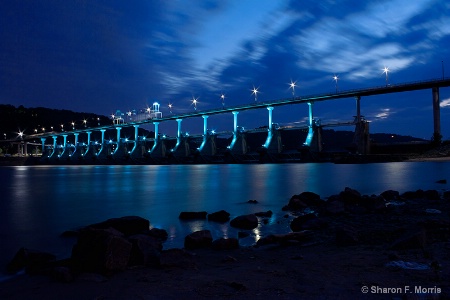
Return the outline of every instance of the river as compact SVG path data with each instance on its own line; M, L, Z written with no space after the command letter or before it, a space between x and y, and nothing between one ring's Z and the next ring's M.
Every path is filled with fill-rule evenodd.
M70 238L61 238L60 234L66 230L79 228L85 225L102 221L109 218L131 215L137 215L150 220L151 226L166 229L170 236L164 244L165 249L183 246L184 237L192 231L203 229L212 230L213 238L226 237L236 237L238 231L228 226L204 221L185 222L178 220L180 211L206 211L210 213L224 209L230 213L232 218L238 215L271 210L275 213L268 221L268 225L261 226L251 232L250 236L241 240L241 245L252 245L261 235L278 232L289 232L289 225L281 208L288 203L290 196L306 191L316 192L323 198L338 193L348 186L368 195L379 194L388 189L393 189L402 192L420 189L436 189L443 192L449 186L435 182L441 179L450 180L450 162L392 162L371 164L300 163L286 164L250 164L131 166L29 166L0 167L0 268L2 269L20 247L37 249L54 253L60 258L69 257L75 240ZM257 200L258 204L249 204L247 200Z

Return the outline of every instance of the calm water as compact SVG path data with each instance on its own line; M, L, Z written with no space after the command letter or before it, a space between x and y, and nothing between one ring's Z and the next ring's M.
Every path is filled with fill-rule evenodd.
M184 236L195 230L210 229L214 238L237 235L237 231L226 226L210 223L206 221L182 222L177 219L181 211L206 211L210 213L223 209L231 213L232 217L242 214L271 210L275 213L269 222L271 226L264 225L252 232L251 236L241 240L241 244L252 245L259 236L272 232L288 232L289 225L281 209L292 195L305 191L311 191L326 197L338 193L348 186L358 190L364 194L378 194L388 189L393 189L401 192L419 189L447 189L447 185L434 183L440 179L450 180L450 162L403 162L374 164L344 165L327 163L291 164L213 165L124 166L36 166L0 167L0 269L4 266L21 246L52 252L61 258L69 256L74 240L58 237L63 231L115 217L136 215L149 219L152 226L166 229L170 236L163 248L182 247ZM258 205L245 203L251 199L258 200Z

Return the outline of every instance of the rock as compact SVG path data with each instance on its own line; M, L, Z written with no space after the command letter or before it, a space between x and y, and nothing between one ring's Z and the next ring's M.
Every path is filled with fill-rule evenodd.
M193 256L184 250L183 249L173 248L174 249L163 250L161 253L160 259L160 263L161 267L172 267L187 268L191 268L195 267L195 263L193 259Z
M235 218L230 221L231 226L236 228L250 230L256 228L258 225L258 221L257 217L253 214L250 214L246 215L242 215Z
M301 200L297 195L294 195L290 200L287 206L285 206L281 209L284 211L289 210L300 210L304 209L309 206Z
M266 237L262 237L257 241L257 245L259 246L271 244L287 244L291 242L292 241L301 242L305 242L311 240L313 234L309 231L302 231L300 232L295 232L284 234L273 234Z
M14 274L21 270L25 268L27 273L34 273L46 267L47 264L55 260L57 258L53 254L36 250L29 249L25 248L20 248L16 253L14 257L7 265L6 269L9 274Z
M73 281L74 279L74 277L71 271L68 267L59 266L54 268L52 274L52 278L59 282L68 283Z
M426 230L422 229L418 230L414 230L406 233L402 236L393 242L393 243L389 248L389 249L394 250L400 250L415 249L419 248L423 249L426 245Z
M239 248L239 244L238 239L234 238L220 238L218 239L213 241L211 247L212 245L212 249L217 250L228 250L237 249Z
M266 212L259 212L255 213L255 216L260 217L268 217L270 218L273 214L274 213L270 210Z
M341 214L345 212L345 205L342 201L335 198L330 198L326 203L324 209L324 213L330 215L336 215Z
M424 191L420 189L416 191L409 191L405 192L400 196L403 198L407 200L420 199L424 198Z
M400 195L398 191L391 190L387 190L380 194L385 200L389 201L398 200L400 199Z
M443 198L446 200L450 200L450 191L444 191L443 194Z
M157 239L153 237L147 235L141 234L129 236L129 240L132 244L132 248L129 261L130 266L142 265L149 266L159 266L160 262L160 254L163 247L161 242Z
M355 205L360 203L361 199L361 194L356 190L352 189L348 187L345 187L344 191L342 191L339 195L340 199L347 205Z
M207 213L206 211L202 211L200 212L181 212L179 216L179 219L184 220L191 220L206 219Z
M211 246L212 242L212 236L210 231L208 230L199 230L201 231L196 231L186 236L184 242L184 247L187 249L191 249L206 248Z
M100 229L88 227L88 228L81 230L77 242L74 246L72 252L72 259L75 267L78 271L99 272L99 273L120 270L124 270L127 266L131 255L132 243L125 239L123 234L113 228L104 229Z
M370 212L381 212L386 210L386 205L384 197L380 195L380 196L373 195L371 196L363 196L361 204Z
M208 220L211 221L219 222L224 223L229 221L230 219L230 214L224 210L220 210L220 211L212 213L208 215Z
M163 241L167 240L168 234L166 230L157 228L153 228L149 230L148 235L152 237L156 238L161 241Z
M339 246L348 246L357 244L359 241L358 234L356 229L350 226L342 226L336 229L336 244Z
M311 213L310 214L306 214L301 216L299 216L292 220L290 224L290 227L292 231L297 232L303 230L303 224L304 224L308 221L309 221L313 219L317 219L317 217L315 214Z
M436 190L428 190L424 191L424 198L428 200L440 200L440 196L438 191Z
M87 226L88 227L100 229L106 229L111 227L127 236L128 236L145 232L149 230L150 222L147 220L138 216L125 216L125 217L109 219L105 221Z

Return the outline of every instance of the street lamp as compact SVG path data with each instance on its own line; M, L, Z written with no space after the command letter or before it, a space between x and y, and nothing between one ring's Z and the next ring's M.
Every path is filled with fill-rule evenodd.
M224 96L223 92L220 97L221 98L222 106L223 108L224 106L225 94Z
M386 86L388 86L388 72L390 71L388 67L385 66L383 70L383 74L387 75L386 76L385 79L386 77Z
M87 119L85 119L83 121L85 129L87 126Z
M75 123L73 122L70 124L72 125L72 129L75 130L75 126L74 128Z
M174 106L170 103L169 102L168 107L171 114L172 114L172 108Z
M197 108L198 98L194 98L192 99L192 103L194 106L194 110L198 109Z
M252 91L251 89L253 96L254 94L255 102L257 102L257 94L259 91L258 92L259 87L257 88L256 89L254 85Z
M61 124L61 131L64 131L64 124Z
M335 84L336 94L338 91L338 81L339 79L337 75L334 75L333 78L334 82L335 80Z
M292 94L294 98L295 95L295 88L297 85L296 86L296 81L292 81L291 79L291 83L290 81L289 85L292 90Z

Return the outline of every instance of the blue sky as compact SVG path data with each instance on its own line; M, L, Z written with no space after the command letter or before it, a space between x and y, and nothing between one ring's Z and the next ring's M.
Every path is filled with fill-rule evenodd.
M258 102L293 96L289 86L290 81L296 81L295 96L333 92L336 87L332 77L337 74L339 90L386 85L383 67L389 67L389 84L442 78L442 70L450 77L450 3L444 0L328 1L239 0L221 1L159 1L137 0L130 2L114 0L84 1L80 0L54 1L1 1L0 9L0 103L33 107L40 106L109 115L117 110L141 109L159 100L164 114L169 114L168 103L173 104L173 114L195 109L191 104L193 97L198 98L198 110L221 107L220 93L225 93L225 105L232 106L255 101L250 89L259 87ZM430 139L433 131L431 90L361 98L361 113L371 122L369 131L410 135ZM314 114L323 124L351 121L355 113L355 99L314 103ZM274 108L272 121L286 125L305 125L308 114L307 104ZM450 139L450 87L440 90L441 104L441 129L444 139ZM247 129L267 124L267 110L240 112L239 123ZM232 130L232 114L209 117L209 127L218 130ZM197 118L183 122L184 129L202 133L203 119ZM174 133L177 122L167 122L160 125L160 132Z

